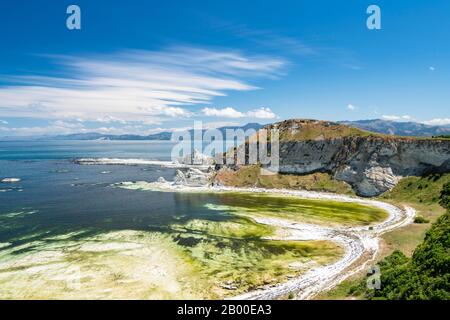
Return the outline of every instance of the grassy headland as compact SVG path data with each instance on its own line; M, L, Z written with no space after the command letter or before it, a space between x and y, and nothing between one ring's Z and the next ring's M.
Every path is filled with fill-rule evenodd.
M367 277L352 277L328 292L322 294L318 299L345 299L349 298L370 299L450 299L450 256L449 252L450 244L450 174L435 174L424 177L411 177L405 178L391 191L385 194L381 198L388 201L405 204L415 207L419 214L433 222L432 226L428 223L415 223L401 229L394 231L383 236L387 246L384 252L385 258L379 262L381 277L381 290L375 290L367 289L366 283Z
M427 233L423 242L415 249L411 258L408 257L398 249L379 263L380 269L380 274L381 288L377 290L367 288L366 279L361 280L358 284L350 288L349 293L356 294L368 299L411 300L450 300L450 254L449 250L450 246L450 183L447 183L442 190L440 200L441 205L446 208L447 212L440 216Z
M241 167L237 170L233 170L225 168L221 169L216 175L215 180L219 183L227 186L240 187L254 187L274 189L293 189L330 192L342 194L354 194L350 186L345 182L334 180L329 173L316 173L305 175L285 174L263 175L260 174L260 165L250 165Z

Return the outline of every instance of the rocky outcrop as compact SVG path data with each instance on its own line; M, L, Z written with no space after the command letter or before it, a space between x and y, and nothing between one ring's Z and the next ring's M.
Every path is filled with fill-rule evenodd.
M193 165L210 166L214 165L214 161L215 161L213 157L203 154L196 149L190 154L186 155L178 160L179 163L189 165Z
M290 141L280 143L280 161L279 172L305 174L315 172L328 172L333 174L336 179L350 183L358 194L364 196L375 196L393 188L403 176L417 176L429 173L450 171L450 140L417 139L377 137L368 137L347 137L318 140Z
M195 168L187 168L185 169L181 169L177 170L174 179L174 184L177 185L189 186L193 187L204 186L209 185L211 181L211 171L207 170L202 170Z
M174 179L174 184L178 185L194 187L209 185L211 183L211 179L213 171L214 158L203 154L197 150L194 150L192 154L189 154L178 160L179 163L186 165L186 167L178 169L175 174Z
M308 174L318 172L331 173L335 179L349 183L359 196L375 196L393 188L403 176L418 176L430 173L439 173L450 172L450 139L423 139L387 136L373 133L330 122L310 120L289 120L268 126L269 129L278 128L280 135L279 164L278 173L301 174Z

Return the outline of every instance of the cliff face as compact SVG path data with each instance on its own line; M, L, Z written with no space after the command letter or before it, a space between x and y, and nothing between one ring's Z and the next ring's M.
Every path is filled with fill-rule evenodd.
M424 174L450 172L450 140L440 139L421 139L386 136L363 131L355 131L346 126L329 122L306 120L288 120L268 127L280 129L280 160L279 173L286 173L307 174L317 172L324 172L331 173L335 179L349 183L360 196L375 196L393 188L402 177L409 176L419 176Z
M401 177L408 176L416 176L436 172L450 172L450 141L440 140L420 140L373 137L344 137L320 140L290 141L280 143L280 173L292 173L305 174L315 172L328 172L333 174L335 179L347 182L351 185L359 195L368 196L378 195L394 187Z

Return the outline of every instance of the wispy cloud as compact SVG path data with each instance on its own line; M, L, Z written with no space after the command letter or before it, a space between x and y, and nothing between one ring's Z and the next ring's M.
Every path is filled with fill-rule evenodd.
M3 120L0 119L0 124L6 125L9 123L7 121Z
M421 122L428 125L450 125L450 118L437 118L426 121Z
M413 121L414 119L414 118L408 115L400 115L402 116L396 115L382 115L382 117L384 120L395 121Z
M58 74L66 74L62 77L47 75L42 76L28 75L3 76L3 79L9 81L10 85L0 87L0 116L24 116L55 119L102 120L106 122L117 121L125 122L136 121L157 124L167 119L192 117L193 113L189 106L210 103L214 97L226 95L228 91L244 91L258 89L249 82L258 77L276 76L286 62L282 60L265 56L250 56L231 50L215 50L187 47L179 47L161 51L128 51L109 55L84 57L56 56L46 56L59 65Z
M47 125L39 126L7 127L0 126L0 137L5 136L21 136L44 135L57 135L77 133L82 133L95 132L103 134L112 134L116 135L125 134L132 134L145 135L167 131L173 132L174 131L182 131L190 129L192 127L185 127L165 128L159 127L150 129L145 126L137 124L129 124L125 125L115 124L107 124L93 128L86 127L82 122L72 121L66 121L56 120Z
M235 109L231 107L221 108L223 109L213 108L208 108L203 109L202 111L205 116L211 116L227 118L245 118L243 117L262 119L273 119L277 117L275 113L274 114L270 108L264 107L246 112L242 112Z
M355 71L359 71L363 69L363 65L354 51L340 47L330 47L326 42L315 39L313 43L305 41L297 36L290 34L283 34L272 30L256 29L245 24L231 22L211 17L207 17L208 23L214 26L216 30L227 33L231 35L263 50L271 52L275 52L284 56L301 56L304 61L311 61L322 64L326 63L339 66L343 68Z
M239 38L243 38L260 46L277 50L282 49L285 53L301 55L315 55L318 53L316 49L306 44L297 38L279 34L270 30L253 29L244 24L238 24L227 22L222 22L215 20L215 28L220 31L228 32Z
M37 135L60 134L67 134L77 132L86 132L87 130L82 123L68 122L57 120L45 126L21 127L0 127L0 136L16 135L20 136L27 135Z

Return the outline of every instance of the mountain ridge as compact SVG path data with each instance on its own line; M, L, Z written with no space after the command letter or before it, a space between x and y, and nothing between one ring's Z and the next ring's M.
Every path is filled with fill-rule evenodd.
M379 119L371 119L367 120L345 121L339 121L336 123L347 125L376 133L391 135L421 137L428 137L446 135L450 135L450 125L428 125L421 123L409 121L410 122L401 122Z
M78 133L59 135L24 136L9 136L0 137L0 141L3 140L58 140L66 141L81 140L88 141L101 140L124 141L167 141L171 140L172 134L174 132L164 131L148 135L126 134L119 135L109 134L104 134L93 131L94 132ZM257 123L248 123L241 126L226 126L217 128L225 137L226 130L233 130L242 129L245 131L251 129L258 130L264 126L258 123ZM193 129L187 131L193 134ZM203 128L203 132L207 131Z
M299 119L292 119L279 122L266 126L267 129L279 129L279 151L276 166L276 174L306 175L318 173L327 173L336 180L345 182L352 186L357 195L370 197L379 195L393 188L403 177L412 176L419 176L432 173L445 173L450 172L450 139L441 138L437 139L426 137L405 137L374 133L335 122ZM217 169L227 169L238 170L244 165L219 165ZM237 148L246 154L246 165L255 164L249 162L250 157L247 156L247 145L242 145ZM249 139L249 143L256 143L255 139ZM262 166L270 169L270 164Z
M401 122L379 119L374 119L350 121L328 121L318 120L296 119L286 120L287 121L314 121L344 125L366 131L368 133L392 136L417 137L437 137L450 135L450 125L428 125L416 122ZM0 137L0 140L88 140L134 140L138 141L149 140L157 140L166 141L171 140L172 132L168 131L163 131L148 135L128 134L115 135L113 134L104 134L93 131L92 132L57 135L21 136L6 136ZM245 130L252 129L258 130L264 126L258 123L248 123L242 126L223 126L225 127L216 128L224 134L226 129L241 129ZM350 134L352 130L347 130ZM188 131L192 133L193 129Z

